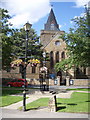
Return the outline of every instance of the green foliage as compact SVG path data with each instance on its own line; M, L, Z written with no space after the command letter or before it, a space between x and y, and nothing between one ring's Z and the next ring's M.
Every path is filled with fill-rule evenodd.
M66 42L66 49L68 58L55 65L56 70L59 71L60 69L65 70L70 69L72 66L79 67L79 66L86 67L90 66L90 30L89 26L90 26L88 22L88 19L90 16L88 17L87 18L87 14L82 17L78 17L74 19L73 20L74 24L74 28L70 28L69 33L65 33L62 37Z
M1 9L0 9L2 16L1 20L0 21L0 22L2 26L0 34L2 41L0 41L1 44L2 42L2 46L0 46L0 53L2 53L2 69L4 69L8 71L8 69L9 71L11 66L10 63L14 60L12 59L22 58L24 59L25 58L26 44L26 33L24 29L23 28L19 29L14 29L10 26L12 26L10 22L9 24L9 19L11 18L10 15L9 15L7 10ZM40 60L42 59L42 50L40 49L42 46L39 42L39 35L38 37L34 29L30 29L29 33L28 34L28 46L27 55L29 58L30 60L30 56L32 58L36 58Z
M7 10L1 9L0 7L0 10L2 14L2 18L0 20L1 25L2 25L0 34L2 41L2 50L1 49L0 51L2 51L2 65L2 69L8 69L10 67L10 63L12 60L12 54L11 56L12 48L12 39L11 35L12 33L12 29L10 29L11 24L8 23L8 21L10 18L10 17Z
M17 58L18 57L24 58L25 57L25 53L26 49L25 50L26 46L26 33L24 29L23 28L19 30L14 30L13 35L13 41L14 39L13 44L13 56ZM42 50L40 49L42 46L39 42L39 38L34 30L34 29L31 28L29 32L28 33L28 46L27 55L29 58L30 60L30 56L32 58L36 58L40 60L40 59L42 55Z

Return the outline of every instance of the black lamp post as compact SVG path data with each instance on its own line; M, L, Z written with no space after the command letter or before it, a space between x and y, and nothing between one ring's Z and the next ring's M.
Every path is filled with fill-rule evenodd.
M43 52L43 57L44 59L43 63L43 67L45 67L45 64L46 52Z
M46 61L45 60L46 56L46 52L43 52L42 54L44 59L43 64L43 70L46 65L45 63ZM43 82L45 82L46 73L43 73ZM42 83L43 90L45 91L45 87L46 85Z
M25 60L24 61L25 65L24 72L24 76L25 82L24 80L24 85L23 98L23 110L26 111L26 84L25 86L26 82L25 84L26 80L26 68L27 64L26 66L27 59L27 55L28 43L28 33L32 25L33 24L29 24L28 21L24 26L24 28L26 32L26 40L25 53Z

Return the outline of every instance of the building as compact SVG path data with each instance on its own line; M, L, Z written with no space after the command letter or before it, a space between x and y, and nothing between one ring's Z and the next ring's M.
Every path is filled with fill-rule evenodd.
M89 85L88 78L90 78L90 68L82 68L84 67L77 68L73 67L73 68L67 71L63 71L61 70L58 72L55 71L54 66L57 63L61 61L63 60L61 59L66 59L67 57L66 53L68 52L65 50L66 46L66 44L65 42L60 36L64 34L65 32L60 30L56 18L54 14L53 9L51 9L51 10L46 23L43 30L41 30L40 39L41 44L43 45L42 49L47 53L48 53L49 57L49 61L46 61L46 66L48 69L49 73L49 85L55 85L59 86L64 84L65 85L70 85L70 81L70 79L74 81L74 83L71 83L71 84L76 85ZM26 76L29 83L29 84L38 85L40 84L39 78L40 71L40 67L39 63L36 67L32 67L28 65L27 68L27 74ZM7 77L12 78L20 78L21 76L19 69L21 68L17 67L16 68L16 69L9 72L3 71L2 73L2 77L7 78Z
M79 83L81 79L85 79L85 80L89 78L90 76L90 68L82 68L84 67L77 68L73 67L73 68L67 71L63 71L61 70L58 72L55 71L54 66L57 63L61 61L63 60L61 59L66 59L67 57L66 53L68 52L65 50L66 46L66 44L64 40L60 38L61 35L65 33L65 32L60 30L56 18L54 14L53 9L51 9L51 10L46 23L44 26L44 30L41 30L40 40L42 45L43 45L43 49L42 47L43 51L44 51L49 54L49 57L50 61L48 61L47 60L46 65L49 70L49 74L55 74L56 77L55 78L53 81L53 79L51 79L51 83L49 80L49 83L54 85L55 83L56 85L55 81L54 81L56 78L57 80L57 85L61 85L66 79L68 75L70 79L80 79L78 83Z

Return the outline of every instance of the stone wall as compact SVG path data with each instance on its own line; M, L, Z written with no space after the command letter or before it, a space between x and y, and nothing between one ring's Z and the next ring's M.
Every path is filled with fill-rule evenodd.
M76 86L81 86L85 85L86 86L90 85L90 79L72 79L73 81L73 85Z

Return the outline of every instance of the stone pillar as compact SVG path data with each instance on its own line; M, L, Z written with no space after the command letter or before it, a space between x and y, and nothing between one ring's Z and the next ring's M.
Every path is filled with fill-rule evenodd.
M36 69L36 73L39 73L39 64L37 64Z
M69 86L69 82L70 78L69 76L66 76L66 86Z
M56 52L54 50L53 55L53 56L54 66L56 62Z
M57 110L57 106L56 95L54 95L54 96L50 98L48 107L51 113L52 112L56 112Z
M32 75L32 67L30 65L30 72Z
M61 52L59 52L59 63L61 60Z
M60 81L61 83L60 78L60 76L57 76L57 80L58 84L56 84L60 86Z
M86 70L86 74L90 80L90 67L87 67Z

